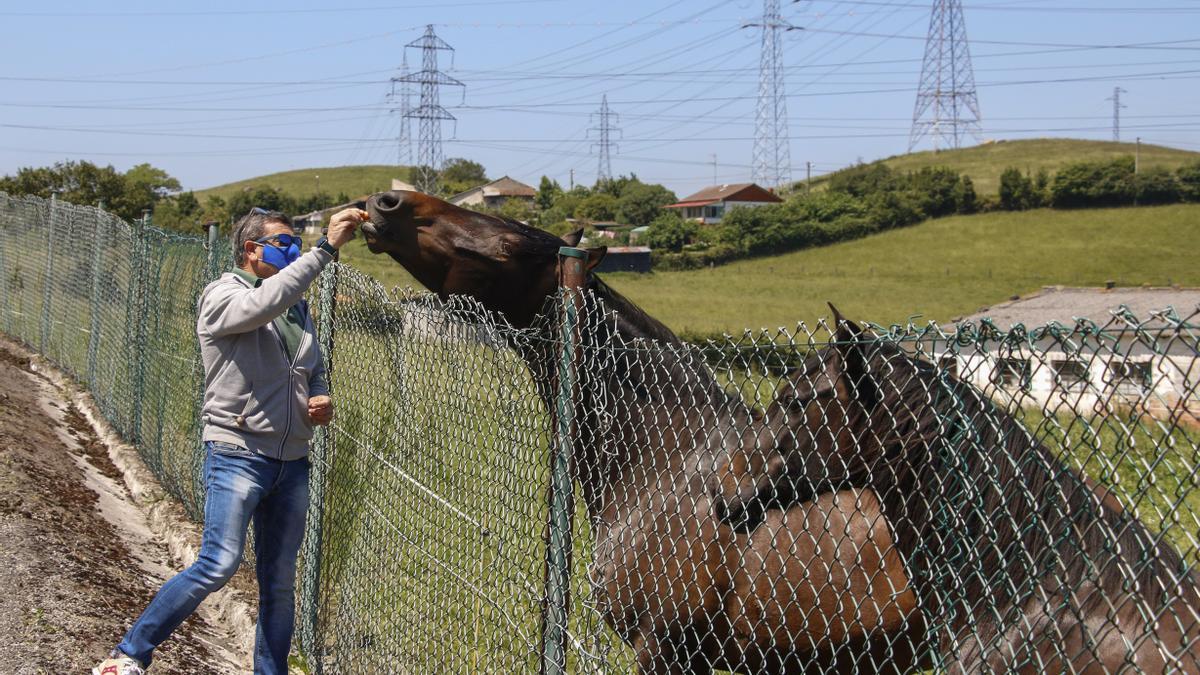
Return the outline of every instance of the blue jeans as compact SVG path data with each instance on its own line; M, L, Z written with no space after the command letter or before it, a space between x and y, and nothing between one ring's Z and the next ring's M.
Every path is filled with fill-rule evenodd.
M117 647L121 652L149 666L154 648L166 639L191 614L209 594L223 587L239 568L244 548L248 524L253 520L259 598L254 673L264 675L286 675L289 650L294 627L296 560L303 535L309 496L309 460L279 461L228 444L207 442L204 469L206 496L203 537L200 552L194 564L165 583Z

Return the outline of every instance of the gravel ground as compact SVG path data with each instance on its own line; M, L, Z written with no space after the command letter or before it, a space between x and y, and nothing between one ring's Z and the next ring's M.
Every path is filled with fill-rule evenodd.
M80 413L56 387L30 369L29 359L0 339L0 673L19 675L38 673L86 673L116 643L164 580L179 568L161 542L156 541L142 512L134 505L115 465ZM153 673L246 673L248 662L230 653L234 635L197 615L185 622L179 631L156 651Z

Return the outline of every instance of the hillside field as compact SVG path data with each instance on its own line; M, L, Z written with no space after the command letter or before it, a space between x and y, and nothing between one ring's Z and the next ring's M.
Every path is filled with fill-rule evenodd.
M886 324L910 319L946 321L969 314L1018 294L1025 295L1047 285L1100 286L1110 279L1123 286L1180 284L1200 287L1195 242L1200 241L1200 204L1076 211L1042 210L945 218L844 243L775 256L745 260L706 270L604 275L605 280L675 330L689 333L740 332L744 329L791 327L829 315L825 302L834 302L847 317ZM343 260L389 285L416 285L401 267L386 256L372 256L358 239L345 248Z
M320 190L333 197L342 192L353 198L390 189L392 178L407 178L408 168L389 165L363 165L359 166L325 167L293 170L256 177L195 191L195 196L202 201L210 194L226 199L244 189L262 186L271 186L298 198L309 197L317 192L316 176L320 176Z
M897 171L904 173L935 166L947 166L971 177L980 196L998 194L1000 174L1007 168L1012 167L1035 174L1040 169L1045 169L1052 174L1067 163L1113 159L1120 156L1133 156L1137 149L1135 143L1066 139L1032 139L1024 140L990 142L967 148L937 152L927 151L897 156L872 162L884 164ZM1143 143L1141 147L1141 166L1145 168L1160 166L1173 169L1185 164L1200 161L1200 153ZM813 187L817 188L835 174L813 179ZM802 189L803 182L796 186Z

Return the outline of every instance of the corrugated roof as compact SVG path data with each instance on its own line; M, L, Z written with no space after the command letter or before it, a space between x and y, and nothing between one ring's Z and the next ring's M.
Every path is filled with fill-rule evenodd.
M1018 322L1029 328L1044 325L1053 321L1068 326L1074 325L1076 317L1087 318L1102 326L1109 322L1113 311L1122 306L1128 307L1141 321L1160 326L1163 322L1152 320L1152 314L1171 307L1185 320L1194 316L1200 307L1200 289L1162 288L1079 288L1047 287L1036 294L990 307L962 319L977 322L983 318L990 318L1001 330L1007 330ZM1200 319L1195 316L1193 323Z
M491 182L468 190L450 197L448 201L457 204L462 198L481 190L485 197L494 197L498 196L511 197L536 197L537 189L508 177L504 176Z

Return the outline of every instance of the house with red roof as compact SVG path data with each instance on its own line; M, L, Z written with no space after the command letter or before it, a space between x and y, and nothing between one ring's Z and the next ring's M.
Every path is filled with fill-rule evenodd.
M718 224L730 209L741 207L755 207L770 204L781 203L783 200L772 192L754 183L739 183L708 187L676 203L664 207L679 210L683 218L706 224Z

